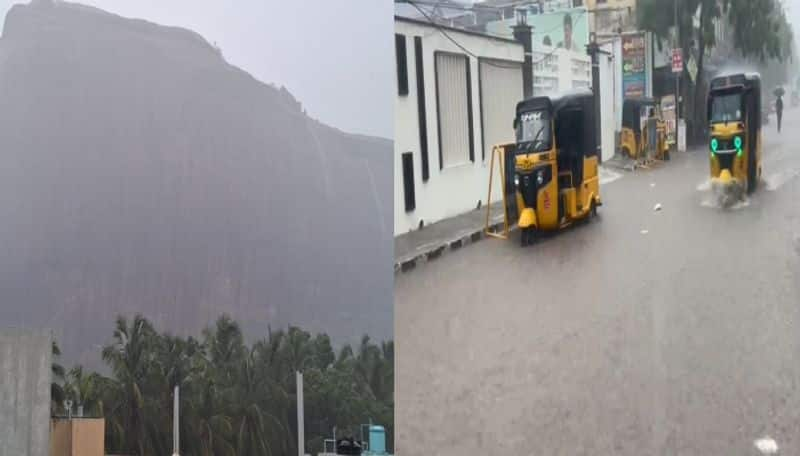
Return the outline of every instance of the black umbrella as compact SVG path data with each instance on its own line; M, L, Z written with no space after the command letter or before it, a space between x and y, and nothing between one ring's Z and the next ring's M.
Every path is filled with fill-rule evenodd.
M773 92L776 97L780 97L784 96L785 92L785 89L782 87L779 87L775 88L774 92Z

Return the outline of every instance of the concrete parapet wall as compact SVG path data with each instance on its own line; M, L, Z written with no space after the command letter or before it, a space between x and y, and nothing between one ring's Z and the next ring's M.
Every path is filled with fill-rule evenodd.
M50 396L52 352L52 334L48 331L37 331L0 328L0 456L49 456Z

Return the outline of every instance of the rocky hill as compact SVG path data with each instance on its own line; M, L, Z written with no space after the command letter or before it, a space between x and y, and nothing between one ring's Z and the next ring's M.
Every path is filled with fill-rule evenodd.
M355 340L366 332L378 338L392 337L392 143L388 140L347 134L311 119L288 91L261 82L225 61L221 53L194 32L125 18L77 4L41 0L13 7L6 16L0 51L0 326L53 326L67 357L90 363L100 355L97 346L109 340L116 315L140 312L163 328L194 334L224 311L245 324L248 335L264 334L269 325L301 324L305 329L326 331L339 341Z

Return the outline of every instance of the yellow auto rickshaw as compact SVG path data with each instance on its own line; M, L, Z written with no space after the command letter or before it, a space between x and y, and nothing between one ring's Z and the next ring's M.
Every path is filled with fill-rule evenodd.
M637 160L646 157L645 153L648 142L646 124L647 118L651 116L655 117L657 127L656 131L657 137L654 158L661 160L669 160L669 147L666 136L666 124L661 113L660 105L652 98L642 97L644 98L626 98L623 103L623 115L620 147L624 156Z
M756 73L740 73L719 76L712 79L707 100L707 111L710 130L710 175L713 188L720 190L726 201L731 202L741 198L744 192L751 193L756 189L761 175L762 150L761 131L761 84L760 75Z
M505 146L507 156L513 158L513 171L508 177L513 178L513 197L506 199L506 214L513 214L517 216L523 246L533 242L539 232L562 229L580 220L584 220L596 215L597 208L602 205L599 190L598 165L598 146L594 110L594 99L591 91L582 89L558 96L540 96L527 99L518 103L514 123L516 142Z

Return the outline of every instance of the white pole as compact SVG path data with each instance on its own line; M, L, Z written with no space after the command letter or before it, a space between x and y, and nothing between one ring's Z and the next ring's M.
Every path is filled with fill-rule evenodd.
M179 386L175 386L174 391L173 418L173 456L179 456Z
M297 389L297 403L298 437L298 456L305 456L304 445L304 429L303 406L303 377L301 372L297 371L296 373Z
M683 69L681 72L676 73L675 88L675 147L677 152L679 149L679 128L681 116L680 115L680 81ZM678 0L674 0L674 11L675 33L675 49L680 49L682 65L682 68L686 63L686 59L682 52L682 48L680 45L680 37L678 9Z

